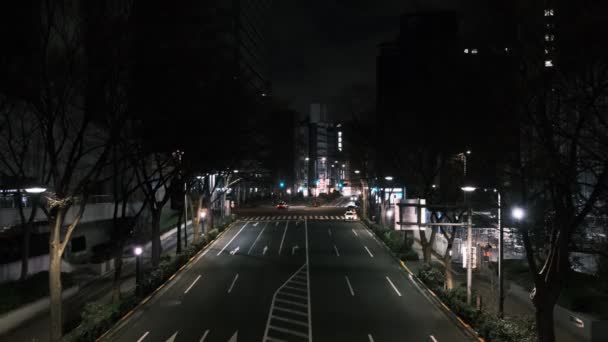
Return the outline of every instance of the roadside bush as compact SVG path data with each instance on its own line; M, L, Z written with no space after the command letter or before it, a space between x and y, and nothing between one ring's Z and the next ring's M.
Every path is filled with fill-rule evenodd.
M419 256L417 252L412 249L408 249L407 251L400 253L400 259L404 261L417 261L419 260ZM406 246L405 243L404 246Z
M435 292L443 291L444 286L445 282L445 277L444 273L437 269L429 265L424 264L419 270L418 273L418 278L422 280L429 288Z
M219 232L217 228L214 228L209 231L207 235L208 235L208 237L209 241L213 240L218 236Z

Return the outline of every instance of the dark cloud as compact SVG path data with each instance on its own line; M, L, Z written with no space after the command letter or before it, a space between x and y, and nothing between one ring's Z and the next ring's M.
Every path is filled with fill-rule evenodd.
M378 44L394 38L398 32L400 13L413 11L423 6L416 6L415 1L393 0L329 0L323 1L285 0L274 2L273 16L272 47L273 86L275 95L281 99L289 101L294 109L305 113L310 102L324 101L340 92L344 88L354 83L375 84L375 60ZM425 0L423 9L436 8L449 8L454 6L455 0Z

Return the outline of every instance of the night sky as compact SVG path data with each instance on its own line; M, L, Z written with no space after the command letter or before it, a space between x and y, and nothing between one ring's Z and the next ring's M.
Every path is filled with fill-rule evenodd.
M457 0L427 0L423 1L401 0L314 0L274 1L273 28L271 43L273 90L276 97L289 103L292 108L304 114L308 112L309 104L315 102L324 102L340 93L344 88L354 84L375 85L375 61L378 43L395 39L399 29L399 17L401 13L418 10L455 8Z

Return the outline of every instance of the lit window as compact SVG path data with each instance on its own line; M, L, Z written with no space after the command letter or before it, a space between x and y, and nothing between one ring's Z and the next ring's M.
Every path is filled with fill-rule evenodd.
M338 139L339 144L340 143L342 142L342 138L340 136Z
M548 49L544 49L545 54L549 54L549 50Z
M342 132L340 130L338 133L338 136L342 136Z
M477 54L478 52L478 50L476 49L471 49L471 54Z
M545 17L554 16L554 10L552 9L545 9L544 11L544 15Z
M504 50L505 52L509 52L509 48L507 47L505 47Z
M464 49L464 53L467 54L469 53L469 49Z
M545 67L552 67L554 66L552 60L545 60Z
M555 37L553 34L546 34L545 37L545 41L550 42L554 41Z

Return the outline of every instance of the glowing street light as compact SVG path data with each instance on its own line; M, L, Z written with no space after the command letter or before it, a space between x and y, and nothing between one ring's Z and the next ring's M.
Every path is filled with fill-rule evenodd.
M360 174L360 170L355 170L354 173L356 174Z
M139 296L142 294L141 291L141 256L143 252L143 248L140 246L135 246L133 252L135 256L136 260L136 295Z
M476 190L476 187L472 186L465 186L461 187L461 190L465 192L472 192Z
M394 180L393 179L393 177L391 176L387 176L386 175L385 180L390 181Z
M30 187L32 188L27 188L24 190L28 193L37 194L45 192L47 190L46 188L38 187Z
M516 207L512 209L512 217L519 221L523 219L525 216L525 211L520 207Z

